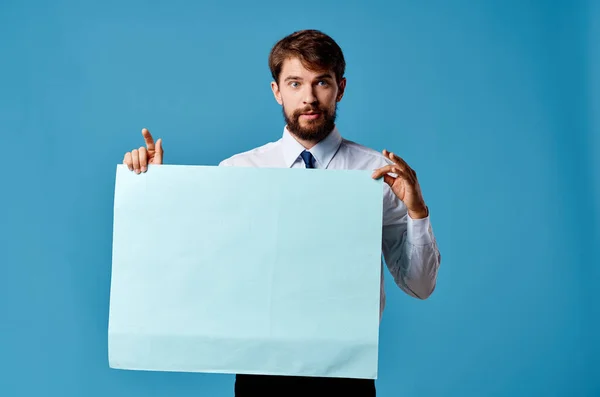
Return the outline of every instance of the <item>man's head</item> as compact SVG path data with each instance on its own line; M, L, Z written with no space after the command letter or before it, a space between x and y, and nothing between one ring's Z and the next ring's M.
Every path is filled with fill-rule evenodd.
M269 65L273 79L271 86L277 102L282 105L284 117L290 132L302 140L315 143L325 138L334 127L335 123L337 104L342 98L346 84L346 80L344 76L345 68L345 60L341 49L331 37L317 30L303 30L292 34L282 39L272 48L269 58Z

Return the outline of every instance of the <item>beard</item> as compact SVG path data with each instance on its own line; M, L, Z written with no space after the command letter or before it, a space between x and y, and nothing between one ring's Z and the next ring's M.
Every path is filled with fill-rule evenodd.
M294 111L292 115L289 117L283 105L283 115L289 131L301 140L309 141L315 143L319 142L328 136L330 132L334 129L337 111L337 102L333 110L329 109L325 109L317 106L310 106ZM304 126L300 124L300 116L307 112L321 112L320 116L314 120L305 120L305 124Z

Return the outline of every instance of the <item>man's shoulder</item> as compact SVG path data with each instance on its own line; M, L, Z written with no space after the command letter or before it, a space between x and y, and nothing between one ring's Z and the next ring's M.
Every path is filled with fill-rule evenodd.
M247 166L257 166L264 162L264 161L274 157L279 147L280 142L279 141L270 142L246 151L235 154L221 161L219 166L236 166L240 167Z
M346 152L345 154L350 156L355 159L360 160L361 163L365 163L370 166L381 167L392 163L389 159L384 156L383 153L376 150L367 146L351 140L344 138L342 141L342 149Z

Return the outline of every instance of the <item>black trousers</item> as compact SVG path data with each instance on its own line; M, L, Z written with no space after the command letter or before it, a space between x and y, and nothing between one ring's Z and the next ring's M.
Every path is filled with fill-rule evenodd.
M247 375L237 374L235 382L235 397L284 397L288 396L309 397L317 396L354 397L376 397L375 381L371 379L357 379L337 378L286 376L258 375Z

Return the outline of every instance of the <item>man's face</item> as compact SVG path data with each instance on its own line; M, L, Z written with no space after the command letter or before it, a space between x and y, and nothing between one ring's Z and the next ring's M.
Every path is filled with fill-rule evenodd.
M337 103L341 100L346 81L336 82L335 75L332 71L313 71L306 69L298 58L289 58L283 64L278 84L273 81L272 89L277 101L283 108L283 114L289 130L300 139L311 142L316 143L326 137L335 125Z

